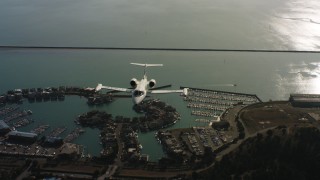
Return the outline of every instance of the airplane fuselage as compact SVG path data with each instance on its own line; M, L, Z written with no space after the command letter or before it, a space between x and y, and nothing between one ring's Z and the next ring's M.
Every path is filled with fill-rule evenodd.
M147 95L148 81L146 76L144 76L142 80L138 82L136 87L135 88L132 92L132 99L134 104L138 104L143 101L143 100L146 96Z

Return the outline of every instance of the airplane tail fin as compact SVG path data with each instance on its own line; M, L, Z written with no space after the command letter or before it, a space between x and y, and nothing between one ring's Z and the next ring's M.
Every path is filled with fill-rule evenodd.
M129 63L132 65L141 66L145 67L144 71L144 75L146 75L146 68L148 67L152 67L163 66L163 64L149 64L135 63Z

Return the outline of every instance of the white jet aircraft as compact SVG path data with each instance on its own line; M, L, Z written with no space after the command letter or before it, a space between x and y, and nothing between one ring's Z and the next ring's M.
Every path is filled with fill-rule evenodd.
M103 84L98 84L96 88L95 87L95 91L99 91L102 89L114 90L123 92L127 92L132 94L132 99L134 104L138 104L143 101L147 94L147 92L152 93L162 94L165 93L182 93L182 95L186 96L188 92L188 91L187 87L182 90L152 90L155 86L156 85L156 81L152 78L149 82L147 79L146 72L146 68L149 67L159 66L163 66L163 64L145 64L135 63L131 63L129 64L145 67L144 71L144 75L142 79L140 81L135 78L131 78L130 84L133 89L115 87L105 86L101 85Z

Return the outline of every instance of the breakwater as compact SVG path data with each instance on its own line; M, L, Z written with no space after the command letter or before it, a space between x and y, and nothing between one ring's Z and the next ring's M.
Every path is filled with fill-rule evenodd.
M226 49L204 48L147 48L139 47L141 48L127 47L90 47L80 46L76 47L68 46L0 46L0 49L7 50L14 49L35 50L33 49L42 50L51 50L49 49L56 50L121 50L142 51L188 51L211 52L209 51L215 52L213 51L220 52L258 52L271 53L269 52L276 53L320 53L320 51L304 50L287 50L255 49Z

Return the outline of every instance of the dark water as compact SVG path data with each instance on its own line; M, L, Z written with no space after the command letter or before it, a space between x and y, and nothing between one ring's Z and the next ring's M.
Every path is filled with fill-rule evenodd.
M235 1L205 0L167 0L161 1L147 0L95 0L91 1L77 0L63 1L41 0L1 0L0 5L0 45L35 45L58 46L94 46L139 47L190 48L270 49L311 50L320 50L319 2L315 0L306 1L298 0L272 1L254 0ZM21 88L44 87L65 85L85 87L93 87L100 83L112 86L128 87L131 77L141 78L143 73L142 68L129 66L129 62L152 63L163 63L165 67L148 69L148 77L156 79L159 85L173 84L175 88L186 86L257 94L264 101L271 99L287 100L290 93L320 93L320 55L316 54L211 52L177 52L155 51L113 51L95 50L91 51L9 50L0 50L0 92L5 92L10 89ZM85 100L73 95L62 102L24 103L23 107L30 109L34 112L33 117L36 121L33 125L28 126L25 130L31 129L39 123L47 123L54 127L64 125L70 130L75 126L73 121L76 116L93 108L104 110L115 115L122 115L132 117L137 115L132 109L131 99L119 99L111 104L98 107L88 107ZM199 125L194 120L182 99L176 95L158 95L153 97L161 99L176 107L182 115L182 119L173 128ZM155 140L152 133L138 134L143 146L143 153L151 154L151 159L155 160L163 155L162 150ZM99 154L98 130L88 129L76 142L85 144L91 154ZM227 84L237 84L236 88Z

